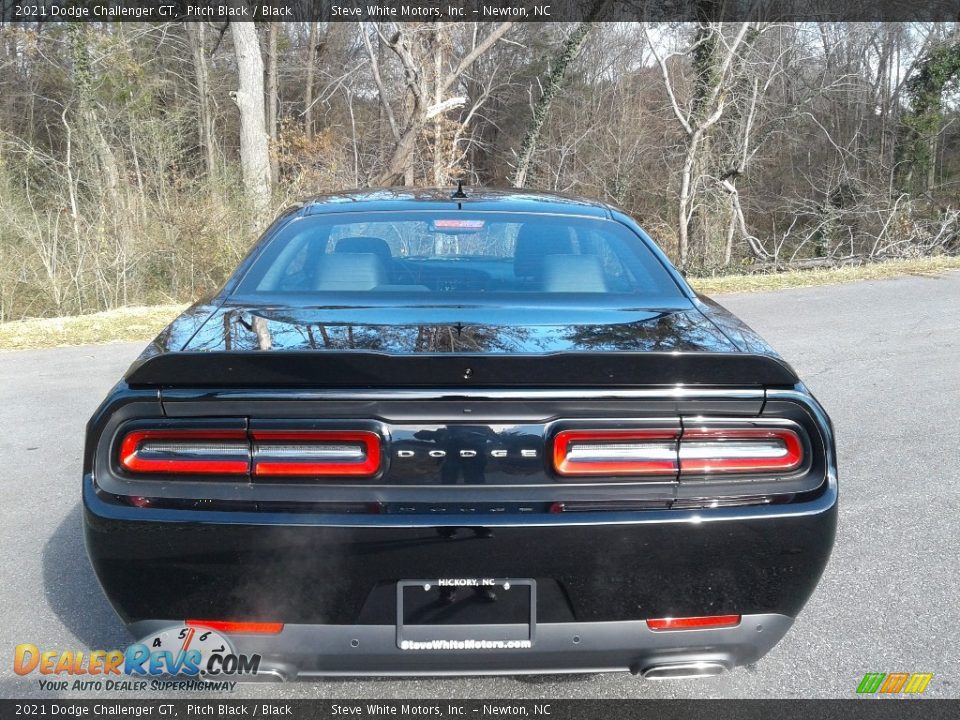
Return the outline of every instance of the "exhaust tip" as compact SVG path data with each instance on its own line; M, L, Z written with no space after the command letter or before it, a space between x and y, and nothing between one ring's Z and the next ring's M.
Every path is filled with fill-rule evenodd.
M646 679L652 680L683 679L711 677L723 674L727 669L724 664L712 661L698 661L694 662L675 663L655 665L642 670L641 674Z
M297 675L295 672L291 672L289 668L281 667L261 667L254 675L246 678L246 681L257 683L283 683L288 682Z

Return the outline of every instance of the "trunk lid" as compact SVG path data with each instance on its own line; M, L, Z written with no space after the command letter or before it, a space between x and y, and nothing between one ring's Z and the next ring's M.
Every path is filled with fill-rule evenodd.
M188 313L169 328L128 372L127 383L140 386L239 387L637 387L685 385L736 386L791 386L798 381L792 370L778 357L743 352L696 308L679 306L654 309L449 307L255 308L228 306L214 310L198 328L195 314Z

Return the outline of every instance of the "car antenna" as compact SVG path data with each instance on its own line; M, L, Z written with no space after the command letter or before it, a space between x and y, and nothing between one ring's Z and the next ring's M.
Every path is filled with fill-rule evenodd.
M463 190L462 184L462 180L458 180L458 185L457 190L453 193L451 197L457 199L464 199L468 197Z

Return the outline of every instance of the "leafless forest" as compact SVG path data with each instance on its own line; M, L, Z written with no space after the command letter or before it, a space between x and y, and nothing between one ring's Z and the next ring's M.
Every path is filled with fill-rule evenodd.
M619 205L639 219L674 259L690 273L732 272L960 252L960 173L957 80L960 75L960 34L955 24L462 24L318 23L262 24L51 24L0 27L0 320L89 312L124 305L191 299L216 288L277 210L311 194L365 186L509 185L589 196Z

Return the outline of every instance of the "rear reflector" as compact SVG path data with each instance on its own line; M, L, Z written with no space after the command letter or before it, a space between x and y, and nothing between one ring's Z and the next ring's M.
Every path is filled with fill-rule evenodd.
M287 431L259 430L253 432L253 475L258 477L267 476L336 476L369 477L376 474L380 467L380 437L371 431Z
M600 430L560 431L554 439L554 468L561 475L569 476L598 475L612 476L619 475L668 475L677 473L677 441L680 429L638 429L634 430Z
M651 630L657 631L703 629L733 627L739 625L742 615L727 615L671 618L649 619L645 622Z
M792 430L783 428L740 429L728 428L693 428L684 430L679 450L680 475L727 473L787 472L799 467L803 457L802 445L798 434Z
M203 620L189 619L184 622L188 627L205 628L221 632L239 634L279 634L283 629L283 623L247 622L241 622L210 620Z
M247 474L250 468L248 444L245 430L184 429L180 430L137 430L129 432L122 441L119 457L120 466L129 471L139 473L148 473L240 475Z

